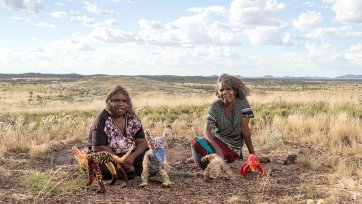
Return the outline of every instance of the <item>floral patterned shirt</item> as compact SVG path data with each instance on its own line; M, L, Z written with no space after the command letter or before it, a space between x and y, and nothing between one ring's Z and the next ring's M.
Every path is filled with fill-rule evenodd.
M123 151L127 150L131 147L134 142L134 138L145 138L141 122L137 116L132 114L126 113L126 122L125 133L123 134L121 130L115 124L113 119L109 113L104 109L97 117L91 129L89 137L88 145L91 147L96 146L100 146L104 145L110 147L115 154L119 150Z

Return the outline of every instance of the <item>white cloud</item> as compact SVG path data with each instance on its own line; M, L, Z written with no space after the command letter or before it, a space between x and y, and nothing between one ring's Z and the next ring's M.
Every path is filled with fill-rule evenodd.
M57 27L53 24L51 24L43 22L38 22L40 23L35 23L33 24L34 26L48 28L54 29Z
M23 19L23 17L15 16L11 18L15 20L22 21Z
M144 30L139 33L139 36L147 43L160 43L164 45L180 45L185 46L203 44L211 42L210 38L207 34L205 28L208 28L209 18L210 12L200 12L202 13L197 13L191 16L181 17L172 22L168 23L164 26L166 30L160 30L156 32L155 30ZM159 26L156 21L155 25Z
M144 30L160 29L162 28L162 26L160 22L152 20L153 21L145 20L147 19L142 19L137 23L139 23L139 27Z
M197 14L198 13L214 13L218 15L224 15L226 14L226 10L225 7L219 6L211 6L209 7L195 7L188 9L188 10Z
M335 46L330 44L319 44L311 43L305 45L307 52L303 50L297 51L296 50L282 54L279 54L275 59L274 64L278 65L278 69L275 69L273 73L277 74L280 76L315 76L334 77L345 73L346 66L346 62L347 62L344 58L344 54L342 50ZM280 72L284 69L284 73Z
M172 45L176 45L176 43L177 39L173 39L172 36L167 36L163 33L159 31L153 30L141 30L143 31L139 31L137 35L142 42L146 44L155 45L153 44L162 45L167 45L171 46Z
M214 45L221 45L236 46L240 46L241 44L241 34L235 33L237 32L227 31L211 30L208 32L208 36L211 38L212 42L211 44Z
M40 42L45 41L43 39L33 36L32 35L31 40L35 42Z
M173 36L180 42L180 44L188 46L192 46L200 44L204 44L210 42L210 38L208 37L206 33L199 29L193 29L195 30L189 29L179 29L175 30L171 30L165 33L168 35Z
M30 18L26 18L18 16L14 16L10 18L17 21L22 21L27 23L31 23L33 20Z
M189 11L193 12L193 15L181 17L172 22L168 23L164 26L166 30L162 34L158 34L162 42L168 44L172 45L193 46L208 44L217 45L240 45L238 38L237 40L238 33L234 33L228 30L230 26L225 24L219 23L216 21L212 21L211 16L212 14L221 15L226 15L226 11L224 7L218 6L212 6L203 8L197 7L190 8ZM142 33L143 38L146 41L145 33Z
M297 46L300 44L297 42L298 38L295 34L294 34L290 32L285 32L281 37L281 45L290 46Z
M362 1L360 0L335 0L335 1L332 7L336 14L336 20L345 23L362 23Z
M64 5L64 3L59 2L55 2L54 5L57 6L63 7Z
M14 56L18 54L17 49L12 48L0 47L0 66L3 67L9 67L15 62L21 62L21 56ZM3 70L3 68L0 70L3 72L9 70ZM19 59L16 58L19 57ZM11 73L10 71L9 73Z
M231 10L230 23L235 27L241 28L245 26L278 26L282 23L279 20L280 12L285 9L286 5L283 3L279 3L275 0L254 0L256 1L248 0L234 0L231 4Z
M193 29L193 30L197 29L201 29L206 25L207 25L209 19L208 18L208 13L206 12L202 13L198 13L194 15L185 17L181 17L174 21L166 24L166 28L173 29L171 28L182 29Z
M83 24L89 25L97 23L95 22L97 21L93 18L88 17L83 15L83 16L70 17L72 18L70 20L73 22L79 22Z
M218 21L215 21L211 24L210 29L218 29L227 30L231 30L230 24L228 23L226 23Z
M85 5L86 3L86 8L89 12L94 13L99 15L103 15L107 16L115 14L115 11L111 10L109 10L103 9L98 7L96 3L96 0L84 0Z
M200 73L200 71L205 75L209 75L221 67L230 66L235 66L240 63L240 59L236 52L233 48L229 47L197 46L199 47L163 47L163 48L151 46L137 47L128 47L129 52L122 54L127 56L118 59L123 59L122 64L132 64L136 61L147 66L149 69L143 70L148 74L154 74L161 73L185 75L186 74L190 75ZM158 68L161 66L169 67L161 70L154 71L154 68ZM205 70L199 70L203 67L209 67ZM247 60L241 60L244 62Z
M318 24L322 21L322 15L320 12L312 11L308 11L305 13L303 13L299 15L298 19L293 21L293 26L299 30L301 31L305 31Z
M44 52L46 51L42 48L38 47L36 48L28 50L31 52Z
M288 32L284 26L280 26L282 27L258 27L254 29L249 29L244 32L248 35L251 44L258 45L265 45L267 44L272 45L293 46L298 45L296 38L292 33Z
M312 7L316 6L316 2L310 1L306 1L305 3L308 7Z
M329 44L325 44L319 45L312 43L314 44L308 44L308 42L305 46L308 50L308 54L305 56L309 59L307 60L311 60L315 62L332 63L336 60L344 59L343 58L343 54L338 48L334 46Z
M231 26L238 29L243 30L245 34L249 37L250 43L254 45L280 45L284 46L297 45L296 38L294 34L288 31L288 27L287 23L282 22L279 18L282 11L286 8L286 4L280 3L276 0L234 0L231 4L229 21Z
M131 42L135 42L140 44L166 46L182 46L180 47L191 46L209 45L218 46L241 46L241 41L240 39L241 33L233 31L227 23L221 23L217 21L212 22L209 16L213 14L222 15L226 13L224 7L215 7L197 8L195 7L189 10L194 13L194 15L181 17L172 22L162 25L159 21L143 19L139 20L140 31L136 33L131 33L105 26L98 26L92 31L91 38L96 39L101 41L122 43Z
M357 44L359 45L354 45L350 47L345 56L346 59L351 61L354 64L360 66L362 66L362 44Z
M159 0L151 3L158 8L165 6L165 12L157 14L147 9L140 13L125 12L121 10L130 8L126 0L83 0L79 1L69 0L44 4L47 17L62 18L69 18L69 21L62 21L62 27L53 25L51 21L41 23L42 15L30 15L21 11L40 12L32 7L26 7L26 3L43 1L23 0L0 0L0 10L9 8L14 10L4 12L4 25L12 25L17 32L2 31L8 36L0 41L0 71L28 72L30 66L38 72L48 72L57 73L76 72L86 74L100 73L117 74L157 74L206 75L219 74L225 72L251 76L262 76L267 74L300 76L307 75L330 75L354 73L360 72L361 62L362 44L357 44L362 37L362 31L358 24L349 23L359 23L360 7L357 1L324 0L320 1L312 0L303 1L297 0L290 1L280 0L237 0L214 3L204 1L203 3L217 6L194 7L201 4L189 4L186 12L184 5L180 6L163 3ZM132 8L141 10L143 6L150 6L139 1L133 2ZM51 31L29 25L58 29L56 33ZM25 44L15 39L20 38L32 39ZM79 22L77 29L69 29L74 22ZM99 15L112 15L116 12L123 12L113 16L96 16ZM63 37L59 39L57 33L64 33ZM339 5L343 2L354 5ZM337 12L334 20L333 16L333 11ZM88 27L79 26L81 22ZM286 10L286 4L291 7ZM23 32L25 28L28 32Z
M325 28L317 28L312 30L308 32L307 37L307 38L314 39L322 39L333 38L348 39L357 38L362 38L362 32L355 32L351 26L342 26L342 27L335 28L337 27Z
M40 12L43 8L43 6L41 0L0 0L1 3L7 7L14 10L24 10L36 13Z
M9 43L9 41L7 40L0 40L0 44L5 45Z
M80 43L77 47L78 50L85 51L93 51L96 49L91 46L85 43Z
M63 11L58 11L50 13L51 16L55 18L65 18L67 15L67 13Z
M30 67L37 67L37 71L45 73L61 73L74 72L85 73L97 73L93 69L96 67L104 67L96 61L105 53L109 53L107 49L106 52L80 52L79 50L85 51L93 49L90 46L84 43L79 43L75 44L70 41L59 40L61 41L54 41L45 45L41 48L23 49L8 49L0 48L0 67L10 67L13 69L19 70L19 72L29 72L28 68L23 68L24 63ZM114 52L119 52L119 50L114 49ZM72 67L71 71L68 67ZM50 66L53 69L49 69ZM9 72L6 69L5 72Z
M170 30L164 31L148 30L144 30L139 32L138 35L142 41L143 42L147 44L153 45L172 46L188 46L192 45L197 42L198 43L203 43L197 40L200 34L197 30L193 33L186 30L176 29L172 29ZM206 40L207 36L204 37L206 38L201 39L204 43Z
M136 36L134 33L126 32L111 28L107 27L96 27L98 28L94 28L91 32L90 37L97 40L107 42L127 43L133 42L137 42L136 37Z
M105 22L104 23L109 26L117 25L117 21L114 19L107 19L103 21Z
M322 3L329 4L331 4L335 2L337 0L322 0Z

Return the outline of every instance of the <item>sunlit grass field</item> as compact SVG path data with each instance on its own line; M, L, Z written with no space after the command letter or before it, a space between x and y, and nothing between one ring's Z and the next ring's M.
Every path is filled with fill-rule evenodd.
M165 125L172 125L174 136L180 139L189 140L203 131L208 106L216 97L214 91L216 77L179 77L167 76L163 77L147 76L86 76L72 79L54 78L32 78L0 79L0 157L11 151L27 153L34 159L41 159L60 144L85 141L90 127L97 113L105 107L104 99L111 88L117 84L124 86L131 94L135 109L145 128L149 128L156 134L161 134ZM339 196L343 195L361 201L362 181L362 81L286 81L280 80L246 79L246 83L251 90L251 94L248 99L254 109L255 117L251 121L251 129L255 148L264 154L273 155L298 152L302 147L309 147L308 156L299 159L307 170L304 181L300 187L300 192L313 198L321 194L331 202L339 202ZM0 170L0 174L6 175L6 170Z

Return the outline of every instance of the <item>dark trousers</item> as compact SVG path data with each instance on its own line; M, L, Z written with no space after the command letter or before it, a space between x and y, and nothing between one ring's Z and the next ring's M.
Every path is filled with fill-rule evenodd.
M147 150L145 150L145 151L135 158L133 165L135 169L135 171L133 172L126 172L128 179L131 180L135 178L136 176L140 176L142 174L143 168L142 166L144 155ZM111 172L110 172L105 164L101 164L100 166L103 176L104 179L108 180L112 178ZM118 167L114 164L115 167L117 171L117 179L123 179L122 175L117 168ZM123 156L123 154L119 154L116 156Z

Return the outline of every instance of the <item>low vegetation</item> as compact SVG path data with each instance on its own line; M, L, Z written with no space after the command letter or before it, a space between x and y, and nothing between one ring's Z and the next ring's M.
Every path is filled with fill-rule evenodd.
M202 133L208 106L215 99L213 86L216 78L183 78L171 77L165 78L141 76L134 77L124 76L92 76L72 80L58 79L11 79L0 81L0 113L0 157L5 158L7 153L16 152L25 153L35 160L44 158L59 145L84 141L87 136L89 128L96 115L104 106L104 98L114 84L124 85L130 91L136 111L146 128L150 128L156 133L160 135L165 125L171 125L177 138L187 140ZM248 98L257 116L250 121L255 147L265 154L272 155L286 153L301 153L301 147L308 147L299 161L306 170L303 181L299 188L304 198L323 198L331 203L342 202L345 196L352 196L357 201L362 199L362 108L362 83L343 81L291 81L269 80L245 80L253 94ZM47 172L38 172L32 169L24 179L26 189L43 194L66 194L72 191L75 184L55 177L59 170ZM279 199L283 202L289 200L300 200L300 198L287 196ZM10 176L6 170L0 168L0 175ZM230 199L239 200L238 196Z

